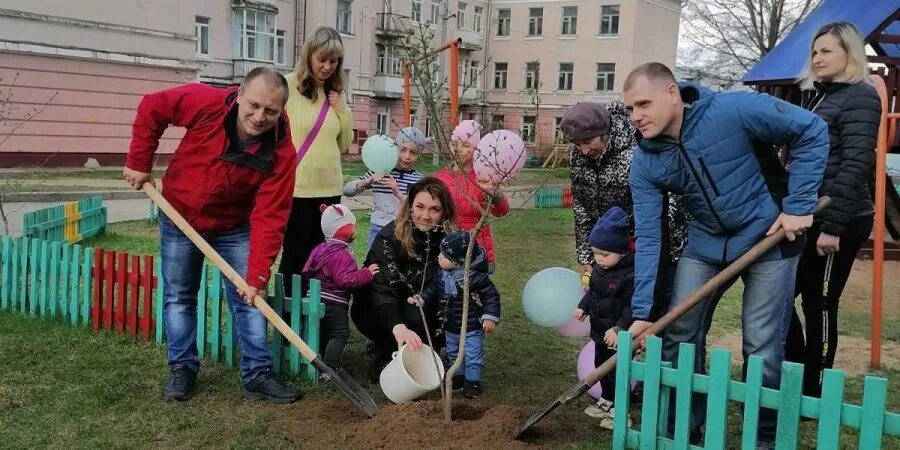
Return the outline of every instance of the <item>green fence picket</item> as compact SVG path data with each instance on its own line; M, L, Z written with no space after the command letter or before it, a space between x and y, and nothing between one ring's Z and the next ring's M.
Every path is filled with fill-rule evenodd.
M695 351L693 345L682 343L679 347L676 389L676 407L674 441L674 448L677 450L688 450L690 426L689 421L692 402L693 378L693 370L695 358Z
M664 361L660 364L662 366L660 379L661 381L660 386L659 403L657 425L657 436L664 436L667 434L667 430L669 417L669 411L671 399L671 387L661 383L668 377L674 375L671 362Z
M213 267L211 278L210 297L212 313L211 322L210 345L210 357L213 363L219 363L222 330L221 323L221 313L222 303L221 305L222 283L221 272L217 267Z
M731 353L725 349L714 348L711 353L710 374L708 380L709 392L708 396L705 441L706 447L712 449L726 449L728 399L730 383Z
M20 242L20 248L21 254L18 277L21 282L18 292L19 296L19 307L20 313L24 315L26 311L27 303L26 295L28 291L29 282L28 273L28 264L30 257L29 251L33 245L28 238L23 238Z
M30 269L30 289L28 294L29 312L31 316L35 316L37 312L39 289L38 291L39 285L38 280L40 264L39 256L40 257L41 242L34 238L31 242Z
M92 271L95 250L89 247L84 249L84 256L82 264L82 272L83 288L81 298L81 309L80 313L82 326L86 327L89 326L91 314L90 314L92 287L93 282ZM97 250L103 252L101 248Z
M50 246L50 254L49 259L50 269L49 292L49 303L48 305L50 317L55 317L58 313L57 309L59 281L60 249L60 242L52 242Z
M42 317L47 315L48 311L48 300L49 262L50 242L46 241L41 241L40 268L40 274L39 311Z
M5 310L11 307L9 302L10 294L10 272L12 268L13 250L11 243L11 238L8 236L3 236L2 241L2 260L0 260L0 264L2 264L2 274L0 274L0 302L0 307Z
M802 396L803 374L803 365L795 363L786 362L782 364L780 391L780 404L777 421L776 450L787 449L795 449L797 444L797 436L799 429L799 415Z
M288 308L291 312L291 321L290 325L292 330L300 336L303 336L300 328L301 326L302 280L299 275L293 275L291 298L286 300ZM289 371L294 376L298 375L300 371L299 367L300 363L298 350L294 345L290 345L288 353Z
M631 373L632 365L631 354L632 356L632 336L626 331L620 331L618 335L618 341L616 373L616 379L622 381L616 383L615 401L616 407L621 411L629 411L630 407L630 403L629 384L628 380L632 379ZM626 449L628 428L627 414L616 414L614 418L613 438L612 449Z
M80 258L82 251L82 246L77 244L72 247L71 258L67 263L70 267L71 279L72 279L70 296L69 297L70 324L77 327L80 314L79 292L81 287L79 274Z
M819 410L818 422L819 422L816 448L819 450L838 450L841 424L841 415L844 392L844 373L840 371L832 369L826 369L823 376L822 395ZM829 412L823 414L824 410Z
M21 238L11 240L11 278L9 287L10 303L10 310L16 310L18 305L18 290L20 286L19 278L20 278L19 270L20 250L20 245Z
M61 247L60 259L58 263L60 274L59 297L59 301L60 311L64 320L69 319L69 297L68 293L70 270L70 264L71 244L64 243Z
M644 389L641 414L642 418L640 440L642 450L654 450L657 444L656 440L658 413L659 404L662 340L658 337L653 336L646 339L646 350L644 366ZM627 386L628 382L621 383Z
M271 348L273 363L273 370L280 375L283 366L282 364L284 357L284 347L282 337L279 331L273 328ZM275 295L272 301L272 308L279 317L283 316L284 294L283 287L283 279L281 274L276 274L275 279Z
M747 371L746 380L744 384L744 406L742 428L744 430L756 430L758 427L759 412L762 387L762 375L764 362L762 357L754 355L749 357L747 365ZM742 433L742 448L745 450L755 450L757 441L757 433Z
M201 274L200 288L197 299L197 324L196 343L199 357L203 358L205 354L205 345L207 333L206 323L207 305L207 294L208 290L207 279L208 266L203 263Z
M320 321L324 314L324 307L321 301L321 285L319 280L313 279L309 283L309 295L302 307L306 312L303 333L304 340L315 353L319 353L320 325ZM314 384L318 382L317 372L309 360L302 358L307 368L307 380Z
M869 376L865 376L859 442L859 449L880 449L882 440L886 402L887 392L887 380L881 377Z

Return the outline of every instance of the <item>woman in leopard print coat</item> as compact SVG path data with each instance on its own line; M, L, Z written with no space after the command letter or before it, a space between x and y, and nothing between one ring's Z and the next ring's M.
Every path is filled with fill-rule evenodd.
M618 206L628 213L630 235L634 232L633 206L629 183L629 172L634 148L637 144L635 128L631 122L629 114L622 102L615 101L605 105L594 103L580 103L570 108L561 121L560 128L570 142L570 158L577 260L583 271L589 273L594 260L592 252L587 242L588 235L601 215L614 206ZM679 207L677 197L670 196L666 218L661 225L669 228L668 262L676 262L686 242L688 216L684 208Z

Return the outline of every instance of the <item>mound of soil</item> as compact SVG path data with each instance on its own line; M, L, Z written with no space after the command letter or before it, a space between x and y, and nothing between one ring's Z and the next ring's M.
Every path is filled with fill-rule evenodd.
M444 420L440 401L423 401L408 404L383 406L375 419L356 423L347 426L345 436L353 448L367 449L416 448L443 449L524 449L538 447L513 439L513 434L522 421L522 415L519 411L503 406L490 406L464 402L454 402L453 409L454 422L449 423Z

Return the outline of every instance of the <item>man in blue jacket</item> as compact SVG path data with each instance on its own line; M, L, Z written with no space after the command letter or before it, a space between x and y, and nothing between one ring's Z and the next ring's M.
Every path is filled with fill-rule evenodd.
M630 175L635 214L636 256L635 291L632 301L634 324L629 331L636 334L651 326L652 295L660 275L661 221L664 213L663 192L682 194L682 202L694 218L688 225L688 242L677 268L669 310L684 301L696 290L767 235L783 228L788 239L751 265L740 275L744 285L742 310L743 356L757 355L764 358L763 386L778 388L784 341L791 314L796 268L803 245L802 232L810 227L830 144L825 123L814 114L770 96L748 92L713 93L701 87L688 84L678 85L670 69L659 63L649 63L635 68L625 81L624 100L642 137L634 154ZM686 313L665 331L663 358L676 364L679 343L696 344L695 373L705 370L705 342L716 305L730 283ZM767 448L774 443L776 411L763 409L759 421L759 447ZM699 426L704 423L705 401L700 397L692 404L692 441L700 437ZM789 174L775 160L774 145L788 144L791 154Z

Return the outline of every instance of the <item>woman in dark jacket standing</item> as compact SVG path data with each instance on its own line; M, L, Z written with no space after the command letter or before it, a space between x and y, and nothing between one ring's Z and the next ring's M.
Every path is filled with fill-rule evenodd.
M830 151L819 195L831 197L830 207L815 216L813 227L808 230L806 246L798 266L796 288L800 296L805 318L805 335L795 308L786 343L786 359L805 364L803 394L819 397L821 393L821 376L824 369L833 367L838 334L837 315L839 301L858 251L872 231L874 210L869 187L873 171L876 141L881 111L880 99L874 87L866 81L867 65L863 39L854 25L845 22L827 24L815 34L807 64L806 77L801 80L801 87L815 87L815 95L806 106L828 124L830 139Z
M409 188L409 192L395 220L384 227L375 239L366 258L365 265L378 264L380 269L371 286L357 291L349 313L358 330L375 344L377 353L369 374L376 379L382 368L390 361L391 354L406 343L414 350L419 350L428 331L433 339L439 337L440 325L437 319L437 308L425 308L426 324L423 324L420 312L417 307L408 303L407 298L421 294L426 279L431 279L440 269L437 260L440 253L440 243L446 234L456 230L456 215L450 194L444 183L434 177L424 177ZM436 351L442 346L442 342L435 342Z

